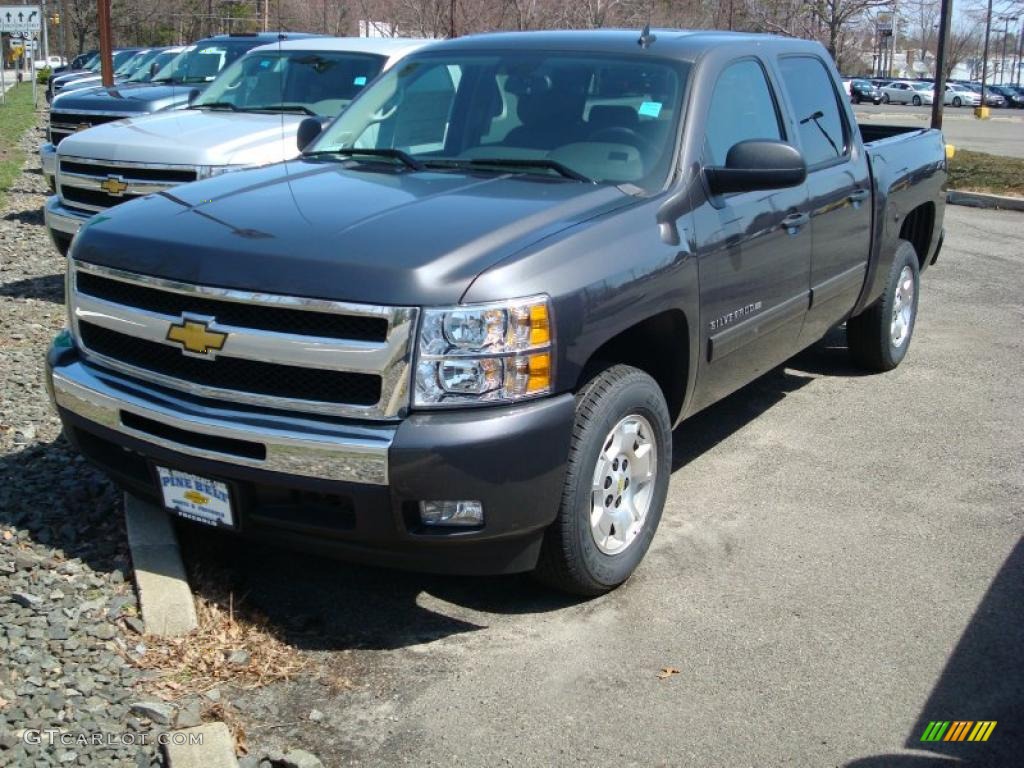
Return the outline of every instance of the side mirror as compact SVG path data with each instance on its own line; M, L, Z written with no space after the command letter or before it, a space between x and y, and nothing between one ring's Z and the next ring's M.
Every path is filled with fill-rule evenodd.
M307 117L301 121L298 127L296 138L297 146L300 152L304 151L321 133L323 129L321 122L318 118L312 117Z
M194 88L189 91L188 97L188 104L192 104L198 97L201 93L200 89Z
M156 62L152 62L149 66L149 78L152 79L160 69Z
M802 184L806 178L806 164L799 150L786 142L775 140L748 140L737 143L728 152L725 166L705 167L704 171L710 190L715 194L787 188Z

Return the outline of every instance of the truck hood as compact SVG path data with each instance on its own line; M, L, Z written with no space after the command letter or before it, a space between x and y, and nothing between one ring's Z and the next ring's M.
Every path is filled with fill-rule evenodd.
M59 94L55 97L51 107L52 111L114 112L119 114L142 113L155 111L173 106L186 104L191 90L199 86L133 83L80 92L74 91Z
M100 125L65 138L58 149L61 156L74 156L102 160L132 162L156 162L178 165L226 165L267 164L295 157L298 153L295 136L303 115L290 114L239 113L189 109L165 111Z
M457 303L478 274L536 242L590 218L636 202L616 187L541 177L372 169L362 164L299 160L260 169L231 173L126 203L92 218L75 239L74 256L88 262L184 282L298 296L389 305L436 305ZM518 295L512 284L509 298Z

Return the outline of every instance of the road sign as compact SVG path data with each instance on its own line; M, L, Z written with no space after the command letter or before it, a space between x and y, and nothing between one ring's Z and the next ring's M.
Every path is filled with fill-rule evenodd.
M41 17L39 5L2 5L0 9L0 32L38 32L41 26Z

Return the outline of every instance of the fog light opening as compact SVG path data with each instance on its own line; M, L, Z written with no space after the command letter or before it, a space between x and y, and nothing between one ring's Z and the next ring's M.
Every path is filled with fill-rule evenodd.
M435 501L420 501L420 517L423 524L428 526L469 527L478 527L483 525L483 510L481 501L473 500L435 500Z

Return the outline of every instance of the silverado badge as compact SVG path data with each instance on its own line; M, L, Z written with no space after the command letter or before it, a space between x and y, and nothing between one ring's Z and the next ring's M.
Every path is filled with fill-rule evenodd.
M213 320L190 319L184 316L180 323L171 324L166 335L167 340L180 344L186 354L191 353L197 356L203 356L214 357L209 353L221 350L229 334L210 330L209 327Z
M100 184L100 188L112 196L120 196L128 189L128 185L118 176L111 175Z

